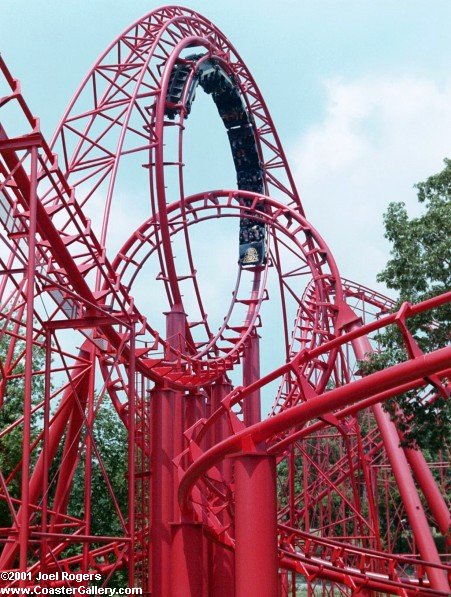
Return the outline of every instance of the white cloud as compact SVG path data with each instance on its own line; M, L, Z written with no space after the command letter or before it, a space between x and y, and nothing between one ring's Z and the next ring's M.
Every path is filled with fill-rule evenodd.
M432 80L413 78L364 77L353 81L333 80L326 82L326 109L323 121L311 127L291 150L291 164L300 187L307 216L330 245L342 274L374 287L376 273L382 269L388 257L389 246L383 238L382 215L390 201L401 200L406 202L412 215L419 212L413 184L440 170L443 158L451 155L451 81L441 86Z

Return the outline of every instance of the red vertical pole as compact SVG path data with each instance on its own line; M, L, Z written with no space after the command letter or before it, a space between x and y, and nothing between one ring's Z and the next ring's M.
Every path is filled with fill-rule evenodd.
M232 384L225 379L212 385L210 391L211 411L214 412L221 407L222 400L232 391ZM226 417L222 416L214 425L210 439L210 447L219 443L230 435L230 431ZM217 465L225 477L227 482L231 480L231 464L230 459L225 459Z
M151 393L151 410L152 444L151 463L152 467L151 486L151 563L152 595L156 597L162 597L170 595L170 552L171 534L170 523L173 519L173 476L174 472L172 451L173 447L171 423L173 419L173 398L171 389L156 387Z
M202 524L193 522L183 522L172 524L172 571L171 578L172 584L171 591L171 597L201 597L205 595L204 584L204 564L203 560L204 550L204 545Z
M172 538L172 523L180 521L180 512L177 500L176 476L173 461L183 450L184 413L183 408L184 393L164 387L156 387L152 392L151 406L152 418L152 521L151 532L152 554L152 594L156 597L166 597L171 595L171 560L174 565L173 552L171 548ZM184 349L184 339L186 327L186 317L181 305L175 305L167 315L166 325L168 348L165 356L168 361L177 361L177 352ZM185 536L183 532L177 538L176 546L179 546ZM189 546L181 546L188 558ZM175 569L172 574L178 574Z
M233 552L217 544L211 544L209 552L210 564L209 563L210 577L210 581L209 594L213 597L233 597L235 593L234 580L234 573L235 565ZM211 386L210 391L211 408L213 412L219 408L223 399L232 389L230 382L224 380ZM215 445L230 435L226 417L221 417L216 423L213 429L210 437L211 445ZM226 483L231 483L232 479L232 471L233 459L228 458L217 465ZM225 519L226 513L224 512L217 514L222 524L226 524L231 521Z
M256 332L253 332L247 342L243 362L243 386L246 387L260 378L259 337ZM259 422L261 418L260 389L251 393L245 400L243 406L244 422L247 427Z
M277 519L276 470L275 457L262 453L241 454L234 459L235 465L235 597L248 597L252 595L260 597L277 597L278 593Z
M42 572L46 572L47 554L48 543L46 535L48 531L48 490L49 468L49 437L50 415L51 376L51 332L46 328L45 339L45 359L44 400L43 423L43 443L42 454L43 458L42 477L42 501L41 524L42 540L40 554Z
M177 497L178 479L174 468L173 479L173 496L174 502L171 528L172 538L170 554L171 558L170 568L171 574L171 597L203 597L206 587L203 567L204 563L204 541L202 524L182 519ZM181 391L172 391L173 411L172 431L173 439L173 458L179 455L185 447L183 433L187 425L186 418L187 414L193 420L203 411L203 395L186 397ZM171 348L177 351L183 351L185 347L186 315L180 305L175 305L167 316L167 340ZM177 355L174 351L169 350L172 355L171 360L175 359ZM163 592L162 597L168 595Z
M203 530L189 521L182 520L177 499L177 478L173 461L183 450L184 413L184 393L167 388L159 388L154 390L152 397L152 511L152 595L159 597L186 595L194 595L202 597L203 575L198 567L200 555L203 551ZM181 305L175 305L167 315L166 324L168 347L166 357L167 361L177 361L177 353L184 348L184 341L186 326L186 317ZM200 547L193 550L193 542ZM190 593L193 586L196 592Z
M21 495L22 499L19 523L19 566L21 572L25 572L27 567L29 536L30 490L29 480L30 466L31 420L33 382L33 335L34 313L34 289L36 258L36 223L37 201L37 147L32 147L31 152L30 183L29 212L28 253L26 299L26 331L24 396L23 417L23 451L22 462ZM20 587L24 586L26 581L20 581Z
M281 597L289 597L289 588L288 571L284 570L282 570L279 574L279 584L280 588L279 595Z
M90 360L91 364L89 382L86 423L87 428L86 432L85 453L84 495L84 514L85 534L88 535L91 533L91 519L92 487L92 438L94 419L94 403L95 381L95 346L90 346ZM89 550L90 546L86 541L83 546L83 564L82 568L83 572L88 572L89 568Z
M174 581L180 574L179 569L183 568L182 575L184 579L182 586L191 588L191 595L213 595L209 591L208 556L207 542L204 537L202 524L185 521L178 525L173 523L173 564L174 572L172 576L173 583L172 588L172 595L176 597L179 593ZM204 391L198 390L185 395L185 429L192 427L196 422L205 417L207 395ZM188 559L192 569L188 570L186 557L180 565L178 561L186 545L190 545L194 555Z
M168 347L166 358L170 361L176 361L179 352L185 349L186 315L181 304L175 304L172 308L170 312L166 313L166 335ZM182 452L184 448L184 440L183 436L184 428L184 393L174 390L172 394L173 405L172 406L173 414L171 436L172 434L173 444L171 452L171 460ZM176 522L180 520L180 513L176 488L174 487L173 494L174 506L173 510L174 514L173 521ZM177 482L175 474L173 477L173 483Z
M290 516L290 522L293 528L296 526L296 495L295 486L296 464L296 451L295 446L293 443L290 447L288 458L288 472L289 494ZM303 483L305 500L308 500L308 470L306 460L305 458L302 459L303 471ZM296 597L296 571L291 571L291 597ZM305 503L304 526L304 531L309 532L309 507L308 503Z
M130 335L129 342L130 348L128 374L128 485L128 532L130 540L128 567L128 581L129 587L135 587L135 555L134 551L135 525L135 510L136 506L135 501L135 468L136 464L135 451L136 446L135 439L136 412L135 411L136 390L135 367L135 332L134 325L132 323L129 334Z
M188 429L193 426L196 422L205 417L205 411L206 395L201 391L194 391L189 393L186 397L185 402L185 410L184 415L185 425L185 429Z
M245 487L247 482L251 481L253 474L247 480L245 472L246 468L250 469L257 464L259 456L245 456L246 461L235 459L235 496L236 500L235 521L236 548L235 553L235 591L236 597L247 594L261 594L254 582L260 582L252 577L246 578L247 565L245 561L246 556L244 545L247 545L248 556L253 559L251 547L248 534L253 525L252 502L260 501L260 496L254 495L253 489L249 486L249 496L245 499ZM245 387L260 379L259 337L255 330L247 341L243 361L243 383ZM270 563L267 573L269 583L266 587L267 593L263 593L263 595L277 595L278 585L277 560L274 568L274 558L276 558L277 546L272 545L273 538L272 520L268 519L266 523L261 521L261 527L267 534L266 541L270 542L267 555ZM256 390L246 397L243 404L243 416L245 425L250 426L261 421L261 411L260 390ZM267 467L269 463L265 465L261 464L259 471L261 478L258 482L263 486L272 484L271 473ZM247 523L243 516L247 508ZM255 537L256 543L260 543L260 538ZM276 508L276 496L274 496L274 508ZM269 503L265 506L270 509ZM261 491L256 487L255 491Z

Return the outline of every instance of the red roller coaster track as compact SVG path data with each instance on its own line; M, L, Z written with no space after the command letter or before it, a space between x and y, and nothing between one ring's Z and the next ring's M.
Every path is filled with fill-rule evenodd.
M80 573L100 573L102 587L116 587L118 570L126 570L129 585L155 597L258 596L341 594L449 595L449 566L441 549L451 522L445 500L446 456L427 462L420 451L400 448L400 434L381 406L385 400L412 389L424 403L449 394L451 346L423 355L407 327L408 318L451 301L451 293L414 306L405 303L395 314L390 299L341 277L328 246L306 218L277 133L257 85L233 46L213 24L188 8L164 6L139 19L109 46L83 81L48 146L14 79L0 58L3 96L0 100L1 339L2 345L0 408L7 414L13 388L24 396L20 417L2 417L1 450L21 440L23 454L15 466L0 469L0 553L1 586L35 590L90 586ZM197 87L211 95L227 132L237 175L237 189L204 191L188 197L184 189L184 136ZM118 503L116 488L119 481L105 464L94 434L102 404L113 405L118 427L126 429L128 505ZM409 359L363 378L357 363L378 348L373 334L391 325L400 327ZM100 535L93 520L97 490L93 486L93 469L98 470L119 530L115 536ZM233 285L220 322L208 316L207 293L226 273ZM134 182L139 223L130 231L120 222L122 180ZM238 263L213 240L234 229L241 250ZM71 508L76 475L83 477L83 512ZM274 397L271 414L261 419L261 395ZM260 352L270 355L271 369L263 374ZM258 333L264 321L278 322L269 334Z

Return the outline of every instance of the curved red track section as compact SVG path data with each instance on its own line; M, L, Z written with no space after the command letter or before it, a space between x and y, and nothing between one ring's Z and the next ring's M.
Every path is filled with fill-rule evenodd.
M110 45L88 74L70 104L50 146L3 61L0 140L1 302L1 445L10 447L0 464L1 570L8 572L0 587L37 587L38 573L49 574L39 584L48 588L89 586L77 573L99 573L104 589L125 582L152 596L294 596L304 589L310 594L348 594L447 595L449 567L442 547L450 526L446 501L446 453L428 462L419 451L399 448L400 435L380 404L409 389L426 404L449 393L450 347L423 355L407 327L411 317L450 302L450 294L392 313L392 301L342 277L326 243L306 218L277 133L255 81L229 40L203 16L182 7L163 7L138 20ZM230 143L239 188L187 192L185 136L200 87L213 98ZM377 347L376 331L395 325L401 330L409 359L362 379L358 363ZM126 445L128 502L117 500L121 485L97 437L106 407ZM106 496L115 534L101 533L96 495ZM262 419L261 398L272 400L271 415ZM23 412L18 416L12 401L23 395ZM133 198L125 210L122 198L128 187ZM239 235L240 261L235 263Z

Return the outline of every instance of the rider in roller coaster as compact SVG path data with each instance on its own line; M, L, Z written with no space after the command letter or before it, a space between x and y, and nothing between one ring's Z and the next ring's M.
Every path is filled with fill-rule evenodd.
M190 84L184 107L185 119L189 115L197 86L200 85L207 94L211 94L227 131L237 176L237 184L239 189L263 194L263 172L259 158L253 126L240 91L232 76L228 76L218 63L213 58L200 63ZM256 212L264 212L263 204L257 204L254 210L246 209L240 220L239 245L239 261L242 266L256 266L264 264L266 260L266 227ZM175 64L171 73L166 99L165 114L167 118L173 120L179 111L191 70L203 54L189 56ZM251 201L243 198L242 205L251 209Z

